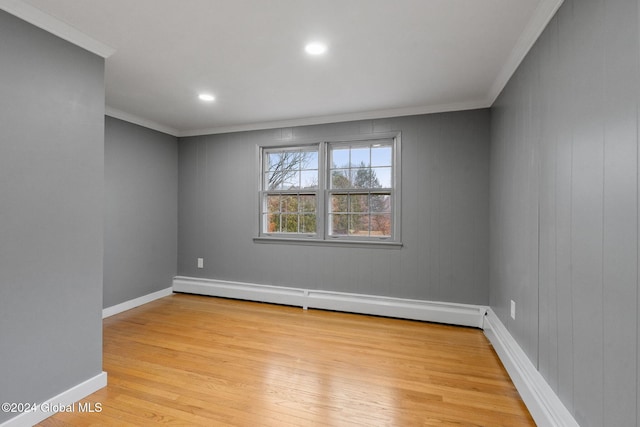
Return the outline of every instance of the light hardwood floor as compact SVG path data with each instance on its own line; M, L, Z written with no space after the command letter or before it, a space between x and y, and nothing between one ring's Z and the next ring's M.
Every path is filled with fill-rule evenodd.
M41 426L144 426L156 424L195 426L451 426L531 426L535 425L489 342L480 330L419 322L297 308L192 295L175 294L104 320L104 369L108 374L108 386L83 400L84 405L102 404L101 413L60 413L42 422Z

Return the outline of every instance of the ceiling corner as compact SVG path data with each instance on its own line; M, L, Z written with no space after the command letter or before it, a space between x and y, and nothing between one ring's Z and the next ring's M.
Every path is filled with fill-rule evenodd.
M174 136L175 137L181 136L179 131L177 129L167 126L158 123L147 119L142 118L126 112L107 106L105 108L105 115L111 117L131 123Z
M115 49L100 42L87 35L73 27L20 0L0 0L0 9L5 11L31 24L57 36L86 50L104 58L107 58L115 53Z
M564 0L542 0L539 4L528 24L518 39L507 60L501 69L487 96L490 106L494 103L519 66L562 4Z

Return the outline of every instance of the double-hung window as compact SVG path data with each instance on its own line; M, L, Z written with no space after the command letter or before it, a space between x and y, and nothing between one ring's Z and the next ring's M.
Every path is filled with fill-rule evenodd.
M399 135L387 135L375 138L340 141L330 141L308 145L265 147L260 148L261 164L259 238L315 241L400 243L399 211L400 207L400 148Z
M263 149L262 154L263 160L262 193L262 210L261 214L263 234L297 236L316 236L318 231L319 155L317 146L289 147Z
M393 140L375 140L349 143L331 143L327 144L329 161L328 168L329 181L327 190L328 202L328 235L332 238L342 237L355 239L368 238L389 239L393 237L392 209L393 185Z

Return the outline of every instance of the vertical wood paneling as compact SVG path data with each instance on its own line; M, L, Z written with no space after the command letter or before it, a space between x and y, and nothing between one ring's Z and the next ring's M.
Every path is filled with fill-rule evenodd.
M523 147L526 154L525 162L527 174L525 180L527 187L525 203L522 207L523 211L523 225L525 233L524 241L526 245L525 249L524 268L525 278L522 283L522 287L518 301L520 322L516 322L516 328L521 329L520 334L528 344L523 347L535 365L539 365L538 359L539 291L539 215L540 157L541 119L538 99L540 90L539 66L528 68L522 83L527 86L528 92L527 99L520 117L522 127L519 146ZM539 64L540 47L535 45L532 51L532 61ZM531 145L529 141L536 141Z
M503 141L508 128L507 126L499 127L495 125L506 120L507 110L502 107L501 102L505 102L504 95L493 106L491 111L492 127L491 125L490 189L490 251L492 259L502 259L504 254L502 238L504 223L505 209L497 209L493 206L504 206L504 181L501 177L507 164ZM490 304L496 313L504 322L507 318L502 289L504 280L502 264L495 262L490 262Z
M638 219L636 226L637 247L638 277L636 281L636 300L637 304L636 313L636 362L635 366L636 372L636 408L635 412L636 416L636 426L640 421L640 314L639 316L640 309L640 145L636 149L637 169L637 203L636 207L637 211ZM630 87L637 92L636 103L636 129L638 133L637 138L638 143L640 144L640 79L636 79L632 85L630 82ZM635 15L638 23L635 27L638 34L635 39L638 43L635 50L638 54L638 60L640 63L640 0L636 4L637 10Z
M400 251L398 260L399 264L397 268L404 273L396 278L400 282L395 286L397 294L412 299L410 290L414 288L419 289L426 287L426 283L420 280L419 275L421 252L414 250ZM423 197L421 197L422 188L419 184L420 180L416 174L412 179L402 180L403 206L411 212L410 217L416 214L421 208ZM424 166L420 164L422 158L418 154L420 150L420 144L403 144L401 160L403 170L418 171ZM405 129L402 134L402 138L411 141L418 141L420 125L410 125L414 123L413 118L398 117L391 120L389 125L391 129ZM406 248L418 248L421 244L418 229L421 227L415 227L402 232L402 241ZM390 289L386 289L385 295L390 295ZM373 279L366 282L373 283Z
M528 85L532 76L536 74L520 68L511 81L512 91L503 93L492 113L492 150L498 150L498 158L492 158L491 165L493 206L500 206L492 211L491 219L492 259L508 259L508 262L491 262L491 304L526 353L533 363L537 365L538 345L538 250L537 246L538 208L538 146L530 143L532 125L528 120L532 107L532 90ZM509 317L510 305L512 299L516 304L516 320Z
M535 348L536 342L525 333L533 326L537 326L538 369L582 426L637 425L638 398L638 264L638 94L639 72L638 0L566 0L492 109L491 218L491 303L524 349ZM538 273L538 324L527 315L510 320L506 306L510 298L523 295L522 283L533 283ZM527 157L537 155L539 159L539 173L526 175L536 180L538 187L522 177ZM532 243L539 252L538 272L532 272L522 260L530 254ZM536 207L523 202L534 190L539 194ZM537 207L539 214L539 228L526 219ZM515 230L518 216L525 230ZM524 301L524 309L533 308L536 304ZM522 194L519 201L513 194Z
M602 312L603 290L603 184L604 138L603 83L604 77L602 56L604 52L603 12L601 0L578 3L574 8L575 30L575 51L573 95L573 166L572 266L574 328L573 332L574 352L574 398L577 421L584 426L603 425L603 316Z
M459 185L464 185L464 182L477 181L486 183L471 194L460 195L457 200L457 209L461 216L458 222L459 226L454 241L456 245L454 260L464 260L456 271L457 281L468 282L473 282L479 277L488 277L489 253L489 231L485 223L486 219L483 215L475 216L469 221L466 213L474 211L484 212L489 210L489 185L488 180L484 179L489 173L489 152L479 145L461 144L457 147L459 163L463 165L462 174L459 178ZM468 126L462 127L461 140L471 140L477 135L481 135L485 138L489 138L488 127L468 119ZM481 287L476 287L471 290L467 301L473 301L488 297L482 293ZM479 242L484 242L486 246L479 252L476 247ZM484 167L475 167L478 165L484 165Z
M539 112L542 124L542 132L540 142L540 157L539 220L539 294L538 369L545 376L552 387L557 388L557 341L548 338L558 335L552 331L557 324L555 260L556 256L555 226L556 160L554 132L558 130L553 122L557 112L550 101L549 82L554 78L553 38L555 34L555 25L557 21L552 21L538 41L540 67Z
M637 332L636 328L637 304L637 255L638 251L637 228L638 215L637 208L637 107L638 93L636 84L629 84L640 76L638 56L620 53L637 51L638 30L637 23L637 0L626 0L614 4L604 3L605 51L604 109L605 113L604 128L605 147L604 156L604 216L603 267L604 299L603 303L604 333L604 418L609 425L636 425L636 383L637 375L636 358Z
M556 102L558 106L556 161L556 213L556 256L555 264L557 291L557 326L558 336L543 339L556 339L558 348L558 383L557 394L569 410L573 411L574 404L573 363L574 357L573 334L573 316L571 267L572 247L571 219L573 214L572 199L573 162L572 101L572 63L574 54L573 40L570 36L573 25L572 1L567 1L559 10L557 16L557 37L554 41L557 51L555 55L558 72L556 81L550 83L550 91L557 94Z
M425 163L416 172L418 193L408 197L423 198L427 200L437 200L438 190L440 186L442 171L442 166L440 160L435 154L438 150L430 148L441 143L439 123L439 116L434 116L432 120L422 121L419 125L419 132L418 137L420 142L417 146L417 156ZM420 242L429 242L424 249L419 266L420 270L419 281L423 286L426 294L437 295L439 286L437 281L438 267L436 256L438 239L438 203L418 203L418 217L422 219L424 227L417 227L418 238ZM403 234L413 232L405 227ZM426 142L431 138L432 142Z

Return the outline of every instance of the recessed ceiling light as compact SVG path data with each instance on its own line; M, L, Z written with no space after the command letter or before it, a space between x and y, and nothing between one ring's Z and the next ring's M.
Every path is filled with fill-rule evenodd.
M314 43L310 43L305 46L305 50L308 54L313 55L319 55L323 54L327 51L327 47L326 44L318 42L312 42Z
M215 100L215 98L214 96L210 94L203 93L198 95L198 98L203 101L211 102Z

